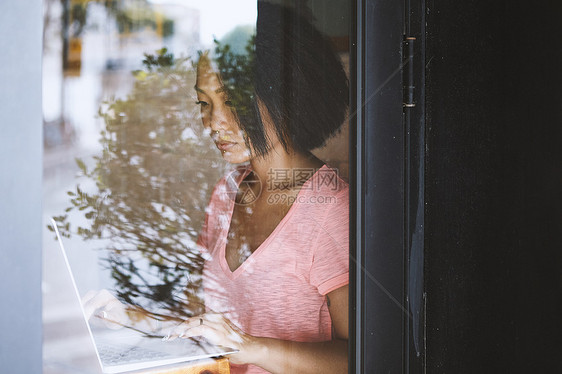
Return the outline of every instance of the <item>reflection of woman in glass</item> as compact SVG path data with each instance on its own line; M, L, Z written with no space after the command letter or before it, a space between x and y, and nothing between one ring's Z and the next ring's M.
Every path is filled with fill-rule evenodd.
M202 336L217 344L237 348L240 352L231 356L234 373L289 372L345 372L347 368L348 309L348 187L335 172L309 152L338 130L345 117L348 91L346 76L328 41L308 21L288 9L260 2L256 37L254 91L249 107L243 108L241 103L233 101L229 91L237 89L226 84L207 56L202 55L198 64L196 89L204 126L210 129L212 137L225 160L234 164L246 163L217 184L212 195L199 243L207 258L204 271L204 288L207 313L189 319L172 330L168 338Z

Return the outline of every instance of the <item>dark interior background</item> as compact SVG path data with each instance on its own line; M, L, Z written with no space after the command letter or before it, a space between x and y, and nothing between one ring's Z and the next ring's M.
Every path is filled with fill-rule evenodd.
M561 25L562 3L558 1L540 1L531 3L518 0L492 2L479 0L457 1L431 0L426 2L427 38L426 63L426 105L425 252L425 290L427 294L426 361L427 373L561 372L562 260L562 206L560 196L562 192L562 93Z

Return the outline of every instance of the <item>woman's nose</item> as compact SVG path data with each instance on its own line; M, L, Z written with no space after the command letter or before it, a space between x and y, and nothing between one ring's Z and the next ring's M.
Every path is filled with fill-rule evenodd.
M212 131L216 131L227 130L230 125L230 121L232 120L225 109L221 108L214 107L211 112L210 121L210 126Z

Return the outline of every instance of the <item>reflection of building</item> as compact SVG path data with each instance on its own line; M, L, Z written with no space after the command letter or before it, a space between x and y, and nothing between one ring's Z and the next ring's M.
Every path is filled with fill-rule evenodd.
M95 119L100 103L110 97L123 97L130 90L133 79L129 72L141 68L145 53L153 53L164 46L176 56L195 53L200 44L200 11L182 5L162 3L155 5L143 0L125 0L110 2L87 0L69 0L61 2L47 0L45 10L45 26L44 79L44 113L45 145L49 147L87 139L96 140L99 129Z
M200 46L200 14L199 10L191 8L175 3L167 3L163 2L155 6L155 10L174 23L173 34L163 42L174 55L188 54L189 55L193 54Z

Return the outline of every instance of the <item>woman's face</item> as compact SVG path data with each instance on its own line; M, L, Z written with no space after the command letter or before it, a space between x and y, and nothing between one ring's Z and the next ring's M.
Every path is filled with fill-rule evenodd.
M250 150L247 146L242 132L239 127L235 112L217 73L212 67L209 60L206 56L202 56L199 61L197 68L197 77L195 89L196 89L198 102L201 108L201 114L203 125L211 131L211 136L217 147L221 152L224 159L231 163L242 163L250 160L251 156Z

